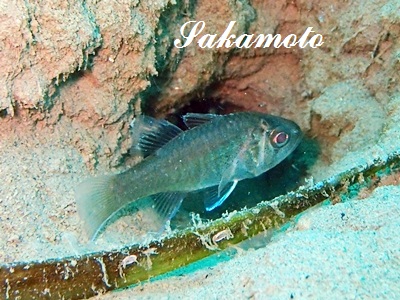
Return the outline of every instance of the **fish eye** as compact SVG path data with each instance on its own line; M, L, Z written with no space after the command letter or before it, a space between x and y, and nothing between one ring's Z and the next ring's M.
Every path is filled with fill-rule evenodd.
M270 136L270 139L273 146L277 148L280 148L286 145L289 140L289 136L286 132L282 131L273 131Z

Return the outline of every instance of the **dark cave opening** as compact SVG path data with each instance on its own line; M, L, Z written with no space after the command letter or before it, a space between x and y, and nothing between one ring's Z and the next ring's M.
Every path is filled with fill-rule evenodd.
M307 176L307 170L314 164L318 157L320 152L318 144L315 139L312 139L305 136L297 149L278 165L265 173L255 178L240 181L234 191L222 205L209 212L206 211L203 203L204 197L204 193L200 192L191 193L184 201L181 209L176 217L172 221L172 226L187 226L189 212L198 213L203 219L215 219L220 217L223 213L241 209L245 207L253 207L262 201L271 200L280 195L282 195L294 190L305 183L305 179ZM172 113L166 116L167 120L175 124L186 131L187 129L182 120L182 116L189 112L198 113L202 113L225 114L243 111L243 108L217 98L195 98L186 105Z

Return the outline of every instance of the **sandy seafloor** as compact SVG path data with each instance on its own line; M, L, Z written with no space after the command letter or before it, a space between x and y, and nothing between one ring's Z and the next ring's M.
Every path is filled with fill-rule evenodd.
M400 199L399 174L394 174L379 187L372 191L367 191L346 202L314 208L302 214L286 231L276 234L265 246L254 249L252 243L243 248L233 248L174 273L123 291L117 291L98 297L98 299L230 299L234 298L281 299L398 299L400 295ZM120 220L111 226L106 237L100 237L96 244L89 243L75 206L74 189L81 180L90 175L77 150L67 147L65 141L71 131L62 132L57 129L43 133L40 137L16 131L11 135L3 132L0 148L1 181L0 218L0 261L4 263L37 260L75 255L103 249L114 249L122 245L121 241L132 241L132 224ZM387 154L400 149L400 133L399 128L400 112L400 98L397 94L386 107L382 131L366 134L358 130L368 131L369 126L363 127L359 123L370 125L372 119L367 115L356 120L355 133L351 131L347 137L359 145L355 150L345 152L333 163L320 168L326 177L361 164L370 163L377 158L385 158ZM325 108L331 114L336 106L339 116L341 109L346 110L346 101L342 100L341 105ZM118 239L122 233L124 239ZM99 175L105 170L98 170Z
M302 214L286 231L275 234L271 241L264 247L257 249L242 250L238 248L228 250L183 269L178 270L166 278L144 283L127 290L112 292L96 299L398 299L400 295L400 218L400 186L384 186L376 189L369 198L357 201L351 201L334 205L324 205Z

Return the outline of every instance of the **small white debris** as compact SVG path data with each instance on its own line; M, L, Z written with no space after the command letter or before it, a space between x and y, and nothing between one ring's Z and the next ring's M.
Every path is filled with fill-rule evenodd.
M158 249L154 247L151 247L141 252L143 253L146 257L147 266L146 267L147 270L151 269L152 265L152 262L150 258L150 255L154 255L158 254L156 250Z
M137 258L137 256L135 255L128 255L130 256L126 256L121 262L121 265L125 270L126 266L130 265L134 263L138 263Z
M104 262L102 257L95 257L94 259L100 264L101 270L103 274L102 279L102 280L107 287L111 287L111 286L108 280L108 274L106 268L106 266Z
M119 269L119 273L120 277L125 279L126 282L124 271L122 270L126 268L126 267L135 263L138 264L137 257L136 255L127 255L120 263L118 269Z
M233 237L233 235L230 229L231 228L227 228L227 229L221 231L215 234L212 238L213 243L216 244L221 241L226 239L227 240L232 239Z

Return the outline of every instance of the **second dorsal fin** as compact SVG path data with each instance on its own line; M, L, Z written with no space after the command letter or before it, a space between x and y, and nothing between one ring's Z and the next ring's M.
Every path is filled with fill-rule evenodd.
M208 122L217 117L221 117L221 115L211 114L210 114L189 113L188 113L182 117L184 122L186 126L190 129Z
M131 128L132 146L131 150L135 151L139 151L145 157L149 156L163 146L182 132L180 128L169 122L165 120L158 120L151 117L141 115L135 118L130 124Z

